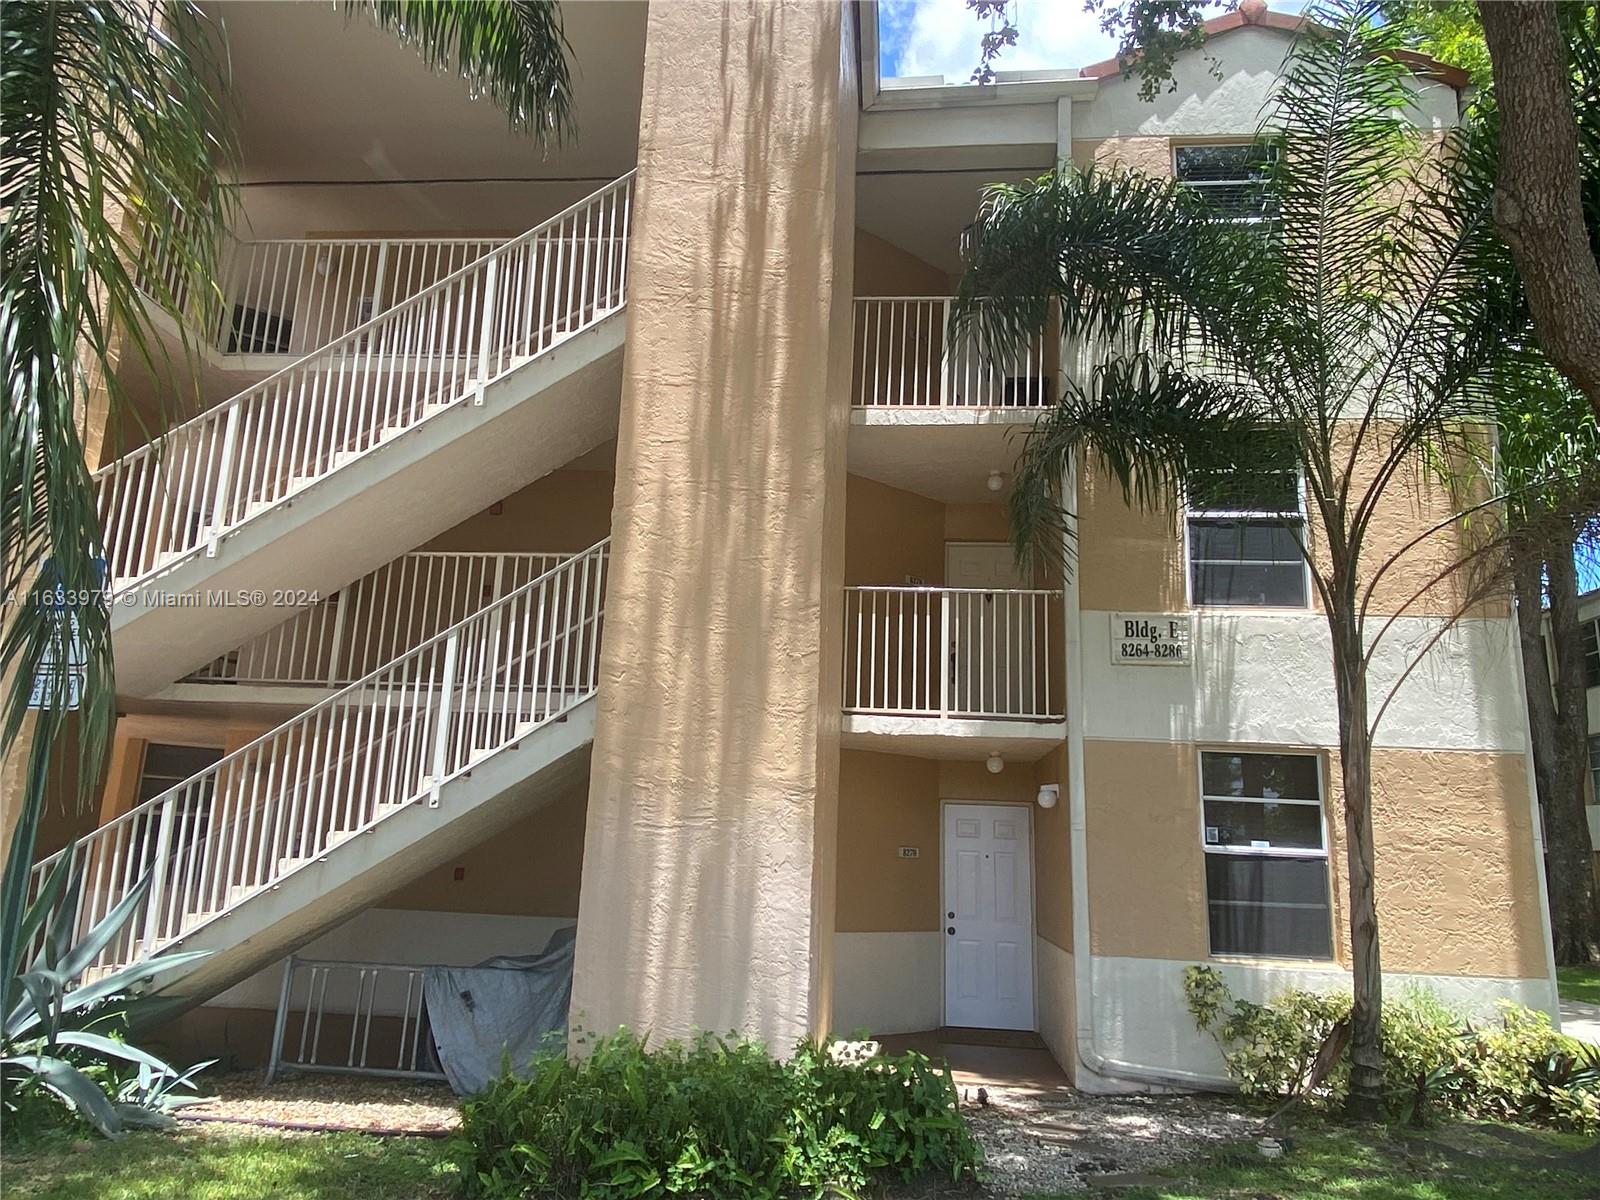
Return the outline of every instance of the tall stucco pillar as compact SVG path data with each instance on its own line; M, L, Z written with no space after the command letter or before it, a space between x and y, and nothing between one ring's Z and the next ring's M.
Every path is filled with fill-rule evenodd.
M581 893L572 1022L601 1033L623 1025L661 1037L737 1029L781 1050L829 1024L839 726L846 432L848 427L857 84L851 7L836 0L653 0L648 21L610 576Z

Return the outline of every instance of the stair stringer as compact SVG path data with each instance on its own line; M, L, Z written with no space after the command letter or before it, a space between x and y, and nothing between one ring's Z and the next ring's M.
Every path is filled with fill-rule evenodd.
M623 309L520 365L486 386L482 405L460 400L319 478L281 503L223 532L213 550L193 551L157 574L143 579L112 604L112 628L119 695L147 697L283 620L290 610L270 603L280 590L325 596L609 440L617 432L626 313ZM264 591L267 604L167 606L147 602L146 597L228 595L236 598Z
M587 775L597 707L592 697L558 718L508 745L442 785L438 807L429 807L425 798L383 818L162 948L163 952L206 950L209 955L159 977L152 992L172 1001L159 1014L163 1021L203 1002L290 954L428 871L459 857L461 853L531 814Z

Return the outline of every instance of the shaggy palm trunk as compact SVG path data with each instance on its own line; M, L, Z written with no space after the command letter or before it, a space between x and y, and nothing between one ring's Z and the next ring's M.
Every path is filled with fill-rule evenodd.
M1549 893L1554 956L1559 965L1585 964L1600 957L1600 914L1593 870L1593 853L1585 816L1586 731L1587 717L1581 626L1578 616L1578 587L1570 543L1553 547L1548 561L1533 553L1518 558L1513 575L1537 790L1545 819L1547 888ZM1551 638L1557 670L1552 680L1543 633L1541 597L1547 576L1551 607Z
M1378 922L1376 909L1372 811L1371 746L1363 646L1352 588L1341 587L1336 573L1328 619L1331 630L1339 728L1344 827L1346 845L1353 984L1350 1051L1351 1073L1347 1104L1349 1115L1360 1121L1382 1120L1384 1067L1381 1025L1382 983Z

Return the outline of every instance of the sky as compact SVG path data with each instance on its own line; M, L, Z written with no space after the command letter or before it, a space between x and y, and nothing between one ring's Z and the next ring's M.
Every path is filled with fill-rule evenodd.
M965 82L978 64L980 35L988 28L966 6L965 0L879 0L880 68L884 76L943 75L951 82ZM1115 41L1099 29L1099 17L1085 11L1082 0L1014 0L1014 19L1019 31L1018 45L1004 51L995 64L997 70L1075 69L1107 58L1115 52ZM1305 0L1270 0L1273 10L1293 12L1302 8Z

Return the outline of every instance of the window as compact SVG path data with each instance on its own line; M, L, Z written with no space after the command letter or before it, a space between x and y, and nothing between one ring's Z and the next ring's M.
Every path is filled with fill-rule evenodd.
M1215 954L1317 958L1332 957L1332 928L1318 758L1307 754L1202 752L1201 759L1203 838L1211 951Z
M1588 739L1588 756L1592 787L1590 803L1596 805L1600 805L1600 735L1591 735Z
M224 756L220 748L151 743L146 748L136 803L148 801L214 765ZM204 838L210 822L212 789L209 779L205 785L191 788L182 793L172 826L168 872L175 870L188 847ZM154 856L159 828L159 805L156 810L139 819L137 837L146 842L146 854Z
M1190 485L1187 526L1190 597L1194 605L1306 607L1308 603L1307 567L1301 548L1304 530L1298 469L1286 441L1262 441L1260 465L1250 470L1208 473Z
M1584 648L1586 687L1600 687L1600 618L1586 623L1582 632Z
M1174 151L1175 176L1183 186L1221 214L1243 221L1261 221L1271 216L1264 180L1274 155L1273 146L1256 143L1177 146Z

